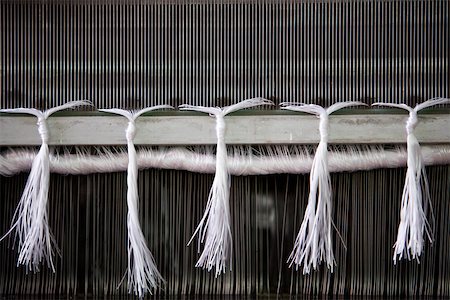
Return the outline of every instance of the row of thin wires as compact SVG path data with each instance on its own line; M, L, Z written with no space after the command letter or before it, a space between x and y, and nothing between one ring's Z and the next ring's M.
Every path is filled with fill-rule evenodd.
M294 101L313 102L326 106L338 101L358 100L363 101L404 102L411 105L429 98L450 96L450 46L449 1L265 1L190 3L165 4L160 2L126 4L106 1L90 5L53 2L37 3L5 1L0 3L0 108L21 106L43 108L59 105L69 100L90 99L98 108L138 108L164 103L174 105L185 103L208 106L221 106L257 96L279 101Z
M401 169L332 174L334 222L342 237L342 243L336 231L333 238L337 267L332 275L323 267L307 276L288 268L286 261L291 249L307 203L309 180L308 175L289 175L232 177L230 205L232 230L234 239L232 271L215 279L213 274L194 267L197 256L196 246L185 246L203 213L213 176L179 171L155 170L141 171L139 175L140 217L145 236L159 268L167 283L163 294L274 294L417 296L421 295L450 296L450 245L448 220L450 216L450 166L427 167L436 222L436 242L431 248L428 243L420 264L402 261L395 267L392 261L392 246L395 242L405 170ZM126 173L113 173L82 176L68 176L52 175L49 204L50 225L61 249L62 257L55 260L56 274L43 267L40 273L25 275L25 269L16 267L17 252L8 247L8 241L0 243L0 294L43 294L96 296L109 295L127 295L126 284L116 288L125 273L127 263L126 194ZM1 218L0 231L6 232L27 176L22 174L12 177L0 177Z

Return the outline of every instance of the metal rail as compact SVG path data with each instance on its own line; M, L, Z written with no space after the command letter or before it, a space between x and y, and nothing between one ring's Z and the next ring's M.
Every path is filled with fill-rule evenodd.
M225 140L229 144L313 144L319 141L318 129L319 121L315 116L296 114L260 114L239 114L226 117L227 129ZM203 115L189 113L185 114L179 112L166 115L161 114L141 117L137 120L138 131L135 140L135 145L208 145L216 143L215 122L213 118ZM50 145L119 145L126 144L125 132L127 121L123 118L106 114L78 112L74 114L64 114L49 118ZM368 112L354 114L340 114L330 116L330 131L329 142L336 144L394 144L406 142L405 123L407 115L403 114L376 114ZM0 146L40 145L41 141L37 131L36 118L28 116L20 116L0 115ZM422 114L416 130L416 135L421 143L432 144L445 144L450 143L450 114Z

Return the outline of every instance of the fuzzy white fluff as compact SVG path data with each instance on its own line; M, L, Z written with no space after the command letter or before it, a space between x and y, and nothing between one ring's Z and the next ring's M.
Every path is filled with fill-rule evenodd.
M310 172L313 160L310 146L298 145L271 145L256 147L228 146L227 166L229 174L241 176L250 175L285 174L305 174ZM329 146L328 159L330 172L346 172L370 170L381 168L398 168L407 166L407 152L406 147L400 146L386 149L382 146L368 145L341 145L337 147ZM85 174L121 172L128 170L128 152L123 148L115 149L113 153L110 148L105 147L95 148L99 153L91 153L92 147L75 147L75 154L63 152L50 154L50 169L51 173L76 175ZM141 148L137 153L138 169L147 169L151 168L175 170L184 170L199 173L215 173L216 160L213 151L213 147L204 147L203 146L188 149L179 147L169 148L165 147L153 148ZM34 150L23 148L12 148L0 153L0 175L7 176L29 171L37 154ZM421 146L424 165L443 165L450 164L450 145L445 145Z
M429 107L441 104L450 103L450 99L439 98L432 99L417 105L414 109L404 104L380 103L375 103L372 105L381 106L396 107L409 111L409 117L406 122L407 142L407 172L402 196L400 216L400 223L398 229L397 239L394 245L394 265L399 260L406 258L410 260L415 258L418 262L424 246L424 234L426 234L431 244L433 240L433 232L432 227L427 219L427 211L426 206L429 205L431 215L434 222L434 218L431 205L431 201L427 178L425 170L421 148L415 135L414 130L418 123L417 113L421 110Z
M324 260L332 273L335 262L333 251L331 231L332 225L332 204L331 199L332 195L329 168L328 165L328 116L332 113L338 110L346 107L365 104L358 102L341 102L333 105L326 109L320 106L312 104L308 105L293 105L290 103L282 103L282 109L308 113L317 115L320 119L319 129L320 133L320 141L312 165L310 176L310 190L307 207L305 213L304 218L294 244L294 248L288 259L289 266L295 265L297 269L303 264L303 273L308 274L312 267L315 271L318 266Z
M224 117L228 114L243 109L263 105L274 105L271 101L260 98L253 98L224 108L183 105L179 106L180 110L192 110L210 114L216 118L216 132L217 138L216 161L215 177L209 195L205 212L198 226L188 244L190 244L195 236L199 233L198 248L200 252L201 243L204 243L204 248L195 267L201 267L210 271L214 267L216 277L226 270L227 259L232 264L232 255L231 251L232 241L232 236L230 224L229 195L229 190L230 184L227 159L227 151L224 139L226 127Z
M128 212L127 219L128 241L128 266L127 270L128 286L129 294L132 291L141 298L148 292L150 293L164 283L162 276L158 270L152 254L148 248L146 241L139 222L139 205L138 186L137 182L138 176L138 167L136 151L133 141L136 133L136 126L135 122L138 117L144 113L160 109L174 108L167 105L158 105L160 106L149 107L136 112L119 109L101 109L100 111L116 114L126 117L129 122L125 132L126 134L128 154L127 181L127 198Z
M23 193L18 206L14 214L12 224L10 229L2 239L3 239L15 229L15 239L18 239L19 253L18 264L26 265L27 271L39 271L39 266L42 261L46 260L48 266L55 273L55 267L53 261L54 252L53 247L57 248L48 224L47 206L50 176L49 155L49 149L48 144L49 134L47 124L47 118L55 112L82 105L89 105L90 103L86 101L73 101L57 107L47 110L43 112L35 109L22 108L12 109L4 109L0 111L6 113L12 113L31 114L38 118L38 129L42 142L42 144L38 153L33 160L31 170Z

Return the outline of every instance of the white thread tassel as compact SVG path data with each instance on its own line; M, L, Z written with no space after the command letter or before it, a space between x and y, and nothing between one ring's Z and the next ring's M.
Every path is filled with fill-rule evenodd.
M209 195L205 212L200 222L188 244L189 245L197 234L199 234L198 247L200 253L201 243L204 243L204 248L195 266L210 270L214 267L216 277L226 270L226 262L229 257L231 267L231 256L232 236L230 224L229 193L230 183L227 162L227 152L224 137L226 129L224 118L227 114L243 109L263 105L274 105L271 101L260 98L255 98L243 101L234 105L223 108L185 105L179 106L180 110L192 110L207 113L216 118L216 133L217 137L216 166L215 177Z
M10 109L4 109L0 111L6 113L13 113L30 114L38 117L38 131L42 140L42 144L38 153L33 161L31 170L23 193L18 206L14 214L12 224L10 229L5 235L2 240L16 228L15 237L19 239L19 253L18 264L26 265L27 271L39 271L39 264L45 259L49 268L55 273L53 258L54 254L53 247L54 245L57 249L55 241L48 224L47 205L50 178L49 155L49 148L48 144L49 136L47 121L48 117L55 112L82 105L91 105L86 101L73 101L57 107L47 110L43 112L35 109L24 108Z
M333 105L326 109L320 106L314 104L297 106L290 103L282 103L282 109L308 113L317 115L320 119L319 132L320 130L320 141L313 162L310 175L310 190L307 207L305 213L300 229L295 241L294 248L288 259L289 267L295 264L297 269L303 262L303 274L309 274L312 267L315 271L323 259L332 273L335 261L332 246L331 228L332 224L332 204L331 199L332 195L330 177L328 166L328 116L332 113L338 110L346 107L365 104L358 102L341 102Z
M429 204L431 213L432 213L431 200L426 173L423 161L420 145L414 133L414 130L418 123L417 113L421 110L429 107L441 104L450 103L450 99L438 98L432 99L417 105L414 109L404 104L380 103L374 103L374 105L400 108L409 111L409 117L406 123L407 141L407 169L405 183L402 196L400 216L400 223L398 229L397 239L394 245L394 253L393 260L395 265L399 259L400 260L405 257L409 260L414 259L418 261L423 250L424 242L424 233L426 234L431 244L433 240L433 234L432 229L427 219L425 205Z
M137 112L133 112L120 109L101 109L100 111L116 114L126 117L129 121L126 131L128 154L127 185L127 200L128 210L127 219L128 241L128 265L127 269L128 289L129 294L133 290L135 294L141 298L148 292L151 294L153 290L157 289L165 281L158 270L152 254L148 248L146 241L139 222L139 200L137 180L138 178L138 168L136 150L133 142L136 132L136 128L135 123L136 119L144 113L160 109L173 109L173 107L168 105L160 105L143 109Z

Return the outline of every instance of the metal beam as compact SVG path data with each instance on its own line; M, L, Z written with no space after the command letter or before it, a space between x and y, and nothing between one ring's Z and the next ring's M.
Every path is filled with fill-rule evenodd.
M226 140L227 144L314 144L319 142L319 134L318 130L319 120L314 116L298 114L289 115L277 114L267 114L265 115L232 115L225 118L227 125ZM142 116L137 121L138 130L135 140L135 145L207 145L216 143L215 130L215 119L206 115L198 115L181 114L173 116ZM406 142L405 123L408 116L404 114L382 114L365 113L361 114L330 115L330 127L329 142L337 144L394 144ZM126 144L125 131L127 124L127 120L121 116L103 115L82 115L57 116L49 118L48 122L50 134L49 145L117 145ZM1 114L0 119L0 146L40 145L41 141L37 131L36 118L27 116L16 116ZM450 144L450 114L424 114L419 117L419 123L416 129L416 135L420 143L433 144Z

